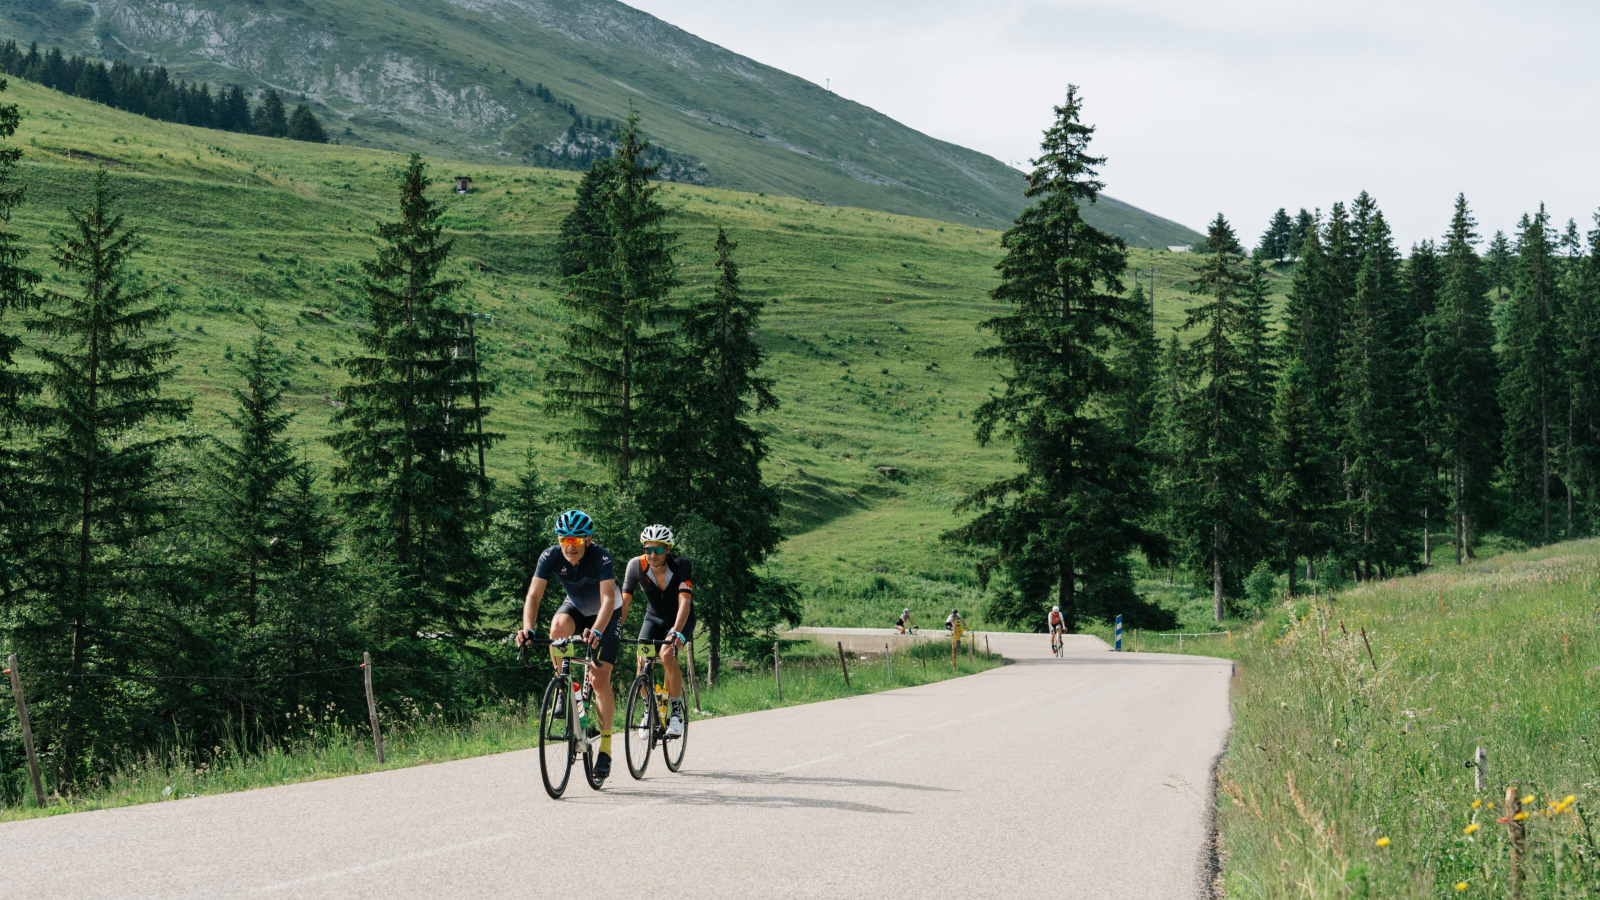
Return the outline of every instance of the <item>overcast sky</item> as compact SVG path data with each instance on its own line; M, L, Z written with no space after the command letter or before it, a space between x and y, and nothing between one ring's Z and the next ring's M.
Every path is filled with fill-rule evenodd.
M1093 149L1110 159L1102 171L1108 194L1200 230L1220 211L1252 245L1277 207L1325 209L1366 189L1376 197L1403 247L1446 230L1455 194L1465 192L1485 238L1498 228L1512 235L1519 216L1544 202L1560 224L1573 217L1586 232L1600 203L1600 4L1551 0L1504 2L1401 0L1324 3L1022 0L631 0L635 6L714 43L832 89L925 133L1013 162L1032 157L1068 82L1083 88L1086 121L1099 127Z

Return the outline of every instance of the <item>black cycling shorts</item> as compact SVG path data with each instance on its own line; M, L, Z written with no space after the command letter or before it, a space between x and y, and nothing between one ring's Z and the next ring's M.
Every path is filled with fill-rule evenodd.
M599 663L614 664L618 656L621 638L621 611L614 609L606 629L602 632L597 657ZM581 612L571 600L567 600L557 609L555 616L565 614L571 617L576 624L578 637L586 629L593 628L598 616L589 616Z
M652 611L647 608L638 637L639 640L667 640L672 629L672 620L664 620L656 617ZM683 631L684 636L691 639L695 631L696 617L692 606Z

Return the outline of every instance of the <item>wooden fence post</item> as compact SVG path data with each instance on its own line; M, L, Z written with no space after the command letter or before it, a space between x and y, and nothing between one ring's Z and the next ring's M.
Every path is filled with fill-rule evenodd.
M951 664L953 673L957 671L957 667L959 640L958 637L953 637L951 645Z
M848 689L851 685L846 662L844 652L842 648L842 641L838 641L836 645L838 649L839 659L844 679Z
M927 667L926 648L924 643L920 642L915 645L918 650L918 656L924 670L925 672Z
M1374 668L1374 672L1377 673L1378 669L1375 662L1375 658L1363 626L1360 629L1360 634L1369 655L1369 660Z
M697 713L702 709L698 691L695 669L693 646L691 641L687 646L689 666L689 679Z
M976 635L972 633L969 637L969 664L975 663L975 641Z
M1487 768L1487 751L1483 746L1477 746L1474 759L1475 777L1475 789L1481 792L1487 789L1488 785Z
M782 701L780 658L779 643L775 642L773 646L774 656L774 671L778 702Z
M27 712L23 691L21 687L17 655L11 654L8 658L6 671L10 678L32 782L37 804L41 809L45 803L31 729L31 724Z
M1511 845L1510 852L1510 896L1516 900L1521 900L1524 875L1523 866L1525 855L1525 827L1522 820L1516 818L1521 811L1520 785L1512 784L1506 788L1505 803L1506 822Z
M385 763L385 756L382 739L381 730L374 694L372 682L372 666L369 652L363 652L363 664L366 696L369 708L369 714L377 760L380 765Z

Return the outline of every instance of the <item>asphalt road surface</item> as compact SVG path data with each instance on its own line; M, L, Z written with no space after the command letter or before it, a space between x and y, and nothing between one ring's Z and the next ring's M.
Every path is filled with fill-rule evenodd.
M1017 662L985 673L922 687L692 723L683 772L672 775L656 757L643 781L632 780L620 755L603 792L591 791L578 769L563 801L552 801L541 787L535 750L302 784L0 825L0 897L344 898L625 896L803 898L975 897L1197 898L1207 891L1211 773L1228 731L1228 661L1175 655L1110 653L1094 638L1075 638L1067 658L1051 659L1045 636L992 635L992 647Z

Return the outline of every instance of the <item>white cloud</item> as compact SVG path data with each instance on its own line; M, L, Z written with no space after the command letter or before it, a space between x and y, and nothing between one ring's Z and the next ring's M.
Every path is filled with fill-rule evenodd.
M1600 6L1547 0L1518 3L1359 0L1339 4L1136 2L1100 3L1046 0L847 2L840 0L636 0L633 5L712 42L821 84L929 134L1011 161L1029 158L1068 82L1080 85L1087 99L1085 119L1099 128L1095 149L1107 157L1107 193L1199 229L1220 210L1252 241L1277 207L1323 207L1367 189L1375 196L1404 244L1443 232L1456 194L1465 192L1484 233L1513 229L1519 216L1544 201L1560 222L1574 216L1586 231L1600 202L1600 171L1590 155L1600 142L1600 118L1588 111L1599 86Z

